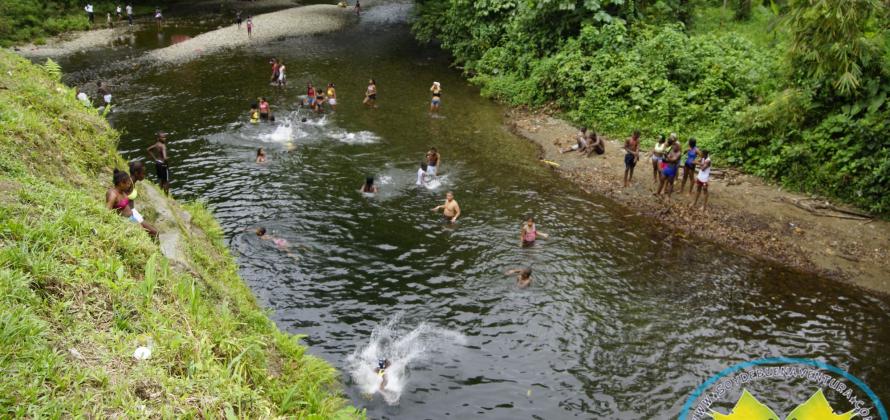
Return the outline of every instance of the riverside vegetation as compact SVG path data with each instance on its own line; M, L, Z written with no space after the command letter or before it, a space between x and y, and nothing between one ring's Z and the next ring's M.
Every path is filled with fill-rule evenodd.
M352 418L360 415L339 396L336 371L323 360L307 355L299 337L280 332L255 301L223 243L223 233L208 211L199 204L184 205L184 210L158 193L154 186L142 182L139 205L148 220L159 218L148 197L157 196L162 207L178 209L170 228L182 235L179 243L185 264L175 264L159 253L158 246L137 225L104 208L103 194L110 183L112 167L126 168L116 151L118 136L95 110L83 107L74 97L74 91L59 83L58 65L36 66L8 52L0 50L0 372L0 417L239 417ZM149 346L153 352L149 360L134 360L136 346Z
M699 147L708 148L717 163L732 165L798 190L833 197L887 217L890 213L890 136L886 135L890 118L890 49L886 3L875 0L836 1L808 0L733 1L699 0L496 0L418 0L412 29L421 41L438 40L486 95L516 106L555 106L567 119L613 137L626 137L634 128L642 130L644 143L652 144L656 135L678 132L684 144L691 137L697 138Z

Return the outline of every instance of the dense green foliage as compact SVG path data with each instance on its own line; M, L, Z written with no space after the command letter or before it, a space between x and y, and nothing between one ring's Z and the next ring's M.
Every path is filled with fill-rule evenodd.
M454 55L455 61L486 94L514 105L556 105L568 119L613 136L624 136L638 127L649 142L657 135L677 131L685 140L693 136L719 160L804 190L836 197L879 213L890 214L890 140L879 135L890 115L885 92L890 86L884 5L876 0L802 0L754 2L739 0L723 1L645 0L418 0L413 29L421 41L437 40Z
M140 183L139 205L148 220L153 220L149 190L178 215L167 227L178 233L187 267L173 266L143 230L104 208L104 191L110 185L111 168L124 166L115 151L117 135L98 113L74 100L74 91L58 83L56 66L37 67L8 52L0 51L0 373L0 418L347 418L355 415L338 395L335 370L322 360L309 356L296 337L281 332L257 305L222 241L222 231L209 213L199 205L187 206L191 221L186 222L177 204L162 197L152 185ZM134 361L133 352L138 345L154 346L150 360Z

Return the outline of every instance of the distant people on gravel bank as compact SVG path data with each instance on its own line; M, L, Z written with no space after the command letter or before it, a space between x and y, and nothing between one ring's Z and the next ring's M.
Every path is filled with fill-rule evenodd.
M252 16L248 16L246 23L246 26L248 37L251 38L254 25L253 23Z
M706 149L701 152L702 153L699 172L695 181L697 188L694 201L692 205L694 208L698 203L699 197L702 192L704 193L704 199L700 209L703 210L706 208L708 199L708 186L711 168L711 160L709 156L709 151Z
M115 169L113 175L113 187L107 190L106 195L106 207L111 210L115 210L118 214L132 222L139 224L153 237L159 236L157 230L145 222L142 216L134 209L130 207L130 200L128 197L133 186L132 180L127 173Z
M683 167L683 180L682 178L680 193L684 193L687 180L689 181L690 186L688 194L691 195L693 190L693 186L695 175L695 169L697 156L700 154L699 150L696 146L697 142L695 138L691 138L688 143L689 146L686 152L686 158Z
M94 22L94 8L92 4L93 3L87 3L84 9L88 16L88 19L91 26Z
M636 129L630 138L624 144L625 155L624 160L625 165L624 180L624 187L626 188L633 180L633 174L635 166L639 159L639 142L640 132Z
M132 5L128 4L127 4L126 8L126 12L128 21L128 25L131 26L133 25L133 9Z
M242 18L242 12L241 10L237 10L236 13L236 17L235 22L236 20L237 29L240 31L242 24L243 19Z
M661 164L664 158L665 153L668 148L664 135L659 135L658 140L651 152L651 159L653 170L653 182L658 184L661 167Z
M157 139L153 145L147 148L147 152L152 160L154 161L159 185L161 186L165 194L169 195L170 181L170 175L168 163L167 144L167 136L165 132L161 131L156 133Z
M162 27L163 17L161 9L158 7L156 7L154 15L155 21L156 19L157 28L159 31Z

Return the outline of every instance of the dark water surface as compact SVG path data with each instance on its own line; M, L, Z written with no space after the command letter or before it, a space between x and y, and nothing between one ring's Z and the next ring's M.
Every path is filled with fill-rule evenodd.
M737 362L775 356L815 358L851 371L888 401L889 391L890 300L682 238L631 215L603 198L586 194L534 163L535 148L502 128L503 108L483 99L449 65L448 57L439 50L416 45L403 20L407 7L387 4L370 10L361 21L340 33L279 41L271 45L223 53L186 64L155 68L96 65L102 52L71 57L63 62L75 82L97 77L112 79L118 106L110 121L124 133L120 151L129 159L142 158L155 130L169 131L173 193L180 199L205 199L224 228L243 275L281 328L306 335L312 353L347 371L346 357L367 344L371 330L397 313L404 314L397 328L408 330L422 322L465 335L465 344L436 343L410 369L399 405L363 397L346 371L343 375L347 395L373 418L668 418L677 416L687 396L708 377ZM308 79L318 85L336 82L340 101L338 112L290 127L246 124L247 107L255 96L268 96L280 121L293 111ZM414 173L429 146L437 146L443 155L443 186L431 190L414 188ZM456 228L444 227L429 209L440 203L446 190L453 190L465 213ZM518 248L518 232L523 216L531 212L551 238L530 249ZM264 226L297 246L298 263L245 229ZM291 85L282 92L268 85L269 56L284 57ZM115 59L159 46L152 30L142 30L133 46L106 53ZM444 86L442 119L427 116L430 83L435 80ZM531 265L535 271L533 287L520 291L504 270ZM379 110L364 109L360 103L369 76L379 81ZM382 181L380 196L368 199L356 191L369 173ZM271 161L264 166L252 163L258 146L268 149ZM787 386L797 399L806 389ZM168 34L195 34L195 27Z

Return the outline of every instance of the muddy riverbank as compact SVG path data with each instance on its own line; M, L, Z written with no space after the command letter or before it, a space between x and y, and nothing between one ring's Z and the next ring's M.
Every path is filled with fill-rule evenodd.
M825 200L793 193L754 177L726 168L714 167L723 175L712 177L709 207L704 211L691 208L694 196L679 192L680 178L675 185L677 191L670 200L653 196L657 185L653 179L653 171L647 153L643 153L635 171L633 184L623 189L624 160L623 141L607 140L605 155L585 157L573 152L561 154L558 149L573 145L577 127L543 112L537 113L524 110L513 110L507 114L506 123L514 133L537 144L541 149L540 158L557 164L551 165L560 176L573 182L589 192L607 196L627 207L628 213L648 216L676 234L700 238L722 244L753 255L883 293L890 293L890 223L882 220L861 217L825 208Z

